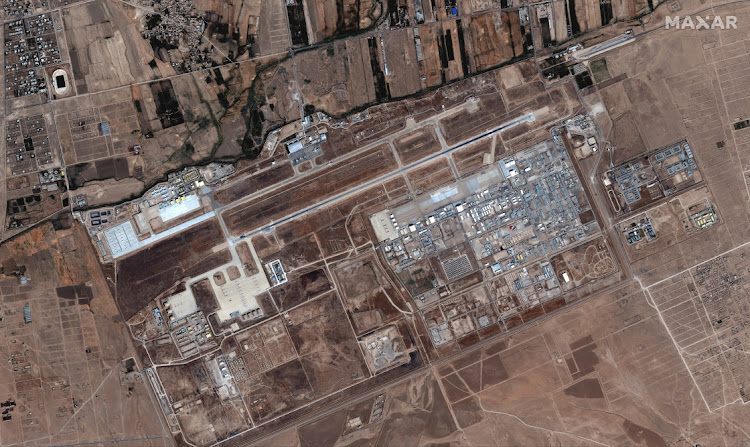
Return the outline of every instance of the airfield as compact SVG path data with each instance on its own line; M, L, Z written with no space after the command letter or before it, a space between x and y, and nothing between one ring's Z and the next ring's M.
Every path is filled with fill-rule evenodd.
M714 12L737 14L739 30L664 30L664 15L704 14L706 7L693 0L651 5L645 2L363 1L284 2L190 0L145 2L11 0L2 10L5 63L1 135L6 143L2 244L0 248L0 349L7 358L0 383L2 445L265 446L352 445L741 445L750 441L749 395L747 259L750 255L749 114L743 81L750 71L747 54L750 8L713 4Z

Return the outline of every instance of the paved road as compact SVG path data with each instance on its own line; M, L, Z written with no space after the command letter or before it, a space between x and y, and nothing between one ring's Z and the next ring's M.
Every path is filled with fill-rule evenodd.
M612 39L574 53L572 59L579 61L583 61L604 53L610 50L627 44L636 41L633 35L624 34L625 35Z

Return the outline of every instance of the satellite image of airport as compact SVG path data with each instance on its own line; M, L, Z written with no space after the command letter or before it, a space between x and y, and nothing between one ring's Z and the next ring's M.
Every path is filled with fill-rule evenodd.
M750 1L727 0L0 0L2 49L0 245L0 447L516 447L750 447Z

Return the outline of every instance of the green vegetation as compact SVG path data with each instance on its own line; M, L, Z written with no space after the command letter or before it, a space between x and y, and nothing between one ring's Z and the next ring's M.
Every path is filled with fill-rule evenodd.
M0 274L2 274L10 276L21 276L25 275L26 271L26 267L25 265L21 265L14 271L5 272L5 266L0 266Z
M182 152L189 157L191 157L195 153L195 149L193 145L190 141L186 141L182 148Z
M208 117L204 116L200 116L198 120L197 119L198 128L200 129L204 129L208 127L212 124L212 119Z
M217 97L222 108L227 109L229 108L229 102L227 98L227 93L225 92L218 92Z
M249 92L247 104L242 110L245 117L247 130L241 146L243 152L251 158L256 158L260 153L262 149L263 133L265 118L260 109L266 104L265 87L260 75L260 71L254 80Z
M183 113L184 117L185 117L186 121L191 122L195 121L195 116L191 109L185 109Z
M590 64L590 68L593 75L596 83L602 82L612 78L612 77L608 70L606 60L605 58L601 58L593 61Z

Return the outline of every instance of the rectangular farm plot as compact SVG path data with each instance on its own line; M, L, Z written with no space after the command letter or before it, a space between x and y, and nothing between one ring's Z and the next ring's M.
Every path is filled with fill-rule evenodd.
M165 129L180 124L184 123L184 118L172 84L170 80L163 80L149 85L156 103L156 111L161 121L162 127Z
M485 70L512 58L523 54L524 50L522 43L523 39L523 30L520 24L518 15L506 12L497 12L470 17L466 34L472 45L474 52L472 61L478 71Z

